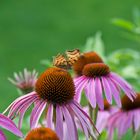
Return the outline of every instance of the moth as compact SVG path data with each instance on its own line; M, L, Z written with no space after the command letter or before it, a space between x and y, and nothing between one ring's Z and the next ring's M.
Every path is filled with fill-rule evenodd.
M54 66L66 69L71 69L72 65L76 62L81 55L80 50L78 49L74 49L76 50L67 51L66 50L65 55L61 54L59 54L55 57L53 59L53 64Z

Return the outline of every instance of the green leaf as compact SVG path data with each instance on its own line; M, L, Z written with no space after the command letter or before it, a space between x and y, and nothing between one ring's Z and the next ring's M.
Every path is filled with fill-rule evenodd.
M115 24L114 25L122 28L130 31L133 31L134 27L135 29L135 24L134 24L131 22L123 19L115 18L111 21L113 23L111 24Z
M140 12L139 8L135 7L133 11L133 19L135 24L139 27L140 27Z
M87 40L85 45L83 49L83 52L95 51L96 52L102 57L105 58L105 50L104 43L102 39L102 33L101 32L97 32L94 37L89 37Z

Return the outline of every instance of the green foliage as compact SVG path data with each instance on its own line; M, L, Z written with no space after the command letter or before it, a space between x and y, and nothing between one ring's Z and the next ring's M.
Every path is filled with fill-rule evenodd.
M99 55L103 58L105 58L105 48L104 50L105 46L104 48L104 43L101 37L102 37L102 34L99 30L95 35L94 37L89 37L87 40L85 45L83 49L83 52L87 52L93 50L97 52L98 52Z
M122 35L125 36L127 38L128 38L137 42L140 43L140 10L137 8L136 7L133 11L133 21L129 21L124 19L118 18L111 19L113 20L111 21L113 25L114 25L121 28L122 30L123 28Z
M102 56L102 57L109 66L111 69L113 71L119 74L130 82L134 87L136 91L139 91L140 89L140 77L139 79L140 71L140 52L136 51L132 49L120 49L116 50L108 55L107 57L105 54L105 46L103 41L101 37L101 33L99 32L97 32L94 37L91 37L87 39L87 43L86 41L84 48L83 46L83 53L86 49L86 51L95 51Z

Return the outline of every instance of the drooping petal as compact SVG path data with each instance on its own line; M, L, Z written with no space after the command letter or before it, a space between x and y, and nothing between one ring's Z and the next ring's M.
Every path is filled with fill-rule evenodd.
M91 135L93 137L96 139L96 137L92 129L92 125L94 127L97 132L98 132L98 131L93 123L91 119L87 114L87 113L83 111L79 104L75 101L73 99L73 103L71 105L73 106L74 110L78 112L81 117L81 119L82 117L85 122L87 126L87 128L88 128Z
M11 111L17 103L25 99L31 99L29 98L33 97L37 95L36 92L32 92L28 94L20 97L18 98L14 101L7 107L3 113L4 115L9 109Z
M21 128L23 120L24 115L28 108L31 106L32 102L28 102L30 103L26 103L23 108L22 107L20 111L19 109L20 114L19 112L20 115L18 124L18 128ZM32 100L33 102L35 101L33 100Z
M105 79L108 81L108 85L109 85L115 100L118 106L121 107L121 102L120 95L118 94L120 94L118 90L114 84L113 81L112 81L108 78Z
M106 98L109 103L112 104L112 95L110 87L105 77L100 78L102 79L103 86L105 93Z
M44 101L39 101L35 106L31 114L30 124L31 128L35 128L37 125L40 117L46 106L46 102Z
M129 113L125 112L127 113L122 113L122 114L118 119L116 123L117 123L118 129L118 134L119 138L123 137L121 136L125 134L128 129L128 127L129 129L131 125L132 127L133 115L130 113Z
M52 129L53 129L53 105L51 104L49 104L47 114L46 120L47 122L46 126Z
M15 102L15 103L11 108L9 112L8 117L12 118L12 116L13 118L15 114L18 114L20 109L22 108L28 103L32 102L33 103L36 97L31 96L27 96L29 97L27 98L22 99L17 102Z
M100 134L103 130L104 128L105 130L108 120L108 119L110 115L109 111L98 111L97 119L96 123L96 127Z
M77 102L80 102L81 96L82 91L88 82L88 79L87 78L83 80L79 83L80 84L76 86L76 94L74 98Z
M115 113L109 117L107 127L108 129L107 133L108 131L108 138L109 140L113 140L113 136L114 132L115 122L118 117L121 116L122 112L121 114L121 111L119 111Z
M6 137L2 131L0 129L0 140L7 140Z
M85 76L82 76L74 78L74 83L75 85L79 85L79 83L85 79Z
M122 136L123 135L125 134L125 130L127 130L126 123L128 123L129 119L128 121L128 116L124 113L122 113L122 115L118 117L118 118L115 123L116 123L116 127L118 130L118 134L119 140Z
M137 97L136 96L136 94L131 86L125 81L121 79L120 78L118 75L113 75L115 74L110 73L110 78L117 84L118 84L128 97L133 101L133 98Z
M21 137L23 136L21 132L11 120L5 116L1 114L0 115L0 126L8 130L18 136Z
M75 123L74 120L74 119L71 115L68 110L64 105L61 109L62 109L64 118L67 126L67 130L70 130L67 132L70 132L66 134L68 134L67 139L70 140L78 140L78 136Z
M57 105L56 108L56 132L59 138L62 139L63 139L63 116L62 112L61 107Z
M95 88L95 84L94 79L93 79L89 80L89 81L86 88L86 96L88 99L92 107L95 108L96 106L96 101Z
M99 78L95 78L95 91L96 95L97 103L100 109L103 110L104 106L104 104L102 92L102 87L101 82Z
M75 106L74 108L72 104L70 104L70 108L72 109L75 114L75 115L80 123L82 129L86 137L86 140L90 139L89 138L89 131L86 123L80 115L79 112L78 113L76 109L75 111Z
M140 127L140 110L136 110L135 112L134 110L134 125L135 131L138 131Z

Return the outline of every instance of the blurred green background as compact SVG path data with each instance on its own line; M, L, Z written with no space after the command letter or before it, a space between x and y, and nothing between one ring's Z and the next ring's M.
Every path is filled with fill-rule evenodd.
M132 20L132 11L135 6L140 7L140 1L138 0L75 0L71 0L67 1L63 0L55 1L57 0L26 0L22 1L14 0L0 0L0 101L1 105L0 109L1 113L18 95L16 89L8 82L7 77L11 77L14 71L18 72L19 70L23 70L23 68L35 69L40 72L46 68L40 64L40 60L44 59L48 59L52 60L52 56L54 56L58 53L64 52L66 50L77 48L81 48L85 43L87 38L94 35L97 31L101 31L103 35L102 37L104 41L106 47L106 51L107 55L111 52L119 48L131 48L140 51L139 43L122 37L119 29L112 25L110 21L114 18L118 17L127 19L128 20ZM8 132L8 140L16 140L16 138Z

